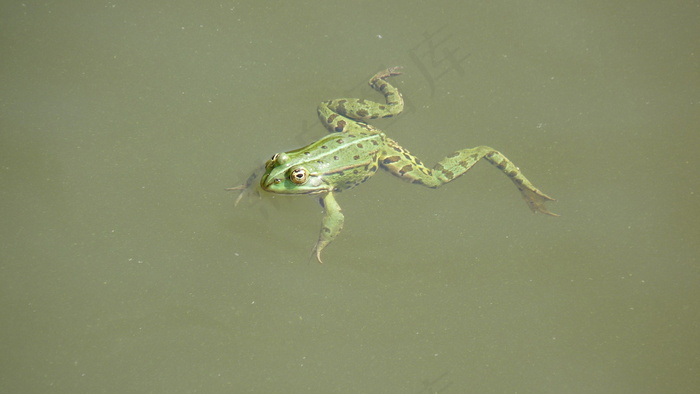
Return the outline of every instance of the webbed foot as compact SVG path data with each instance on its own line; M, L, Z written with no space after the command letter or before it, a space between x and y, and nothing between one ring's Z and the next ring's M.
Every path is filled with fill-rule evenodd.
M537 212L545 214L556 217L561 216L548 210L545 206L545 202L550 201L557 201L537 189L532 190L528 189L520 189L521 193L525 201L533 212Z
M323 261L321 260L321 256L320 256L323 246L319 246L320 241L319 243L316 244L312 250L311 254L309 258L314 258L316 259L318 263L323 264Z
M377 73L371 78L370 82L378 79L382 79L387 78L392 76L401 75L402 73L400 70L404 67L400 66L394 66L381 71Z
M243 184L233 187L224 189L227 191L236 191L240 190L240 193L236 199L234 205L235 208L245 195L255 195L260 197L259 191L255 185L258 178L262 169L262 168L253 172Z

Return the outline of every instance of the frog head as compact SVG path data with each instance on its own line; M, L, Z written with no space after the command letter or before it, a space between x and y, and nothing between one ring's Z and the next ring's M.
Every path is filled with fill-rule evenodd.
M309 167L309 164L291 157L286 153L278 153L268 160L265 167L265 174L261 177L260 185L263 190L274 193L283 194L315 194L327 192L332 189L324 183L320 173Z

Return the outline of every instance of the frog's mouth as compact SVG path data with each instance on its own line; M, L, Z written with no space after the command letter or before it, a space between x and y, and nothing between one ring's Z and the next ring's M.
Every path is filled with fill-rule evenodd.
M284 194L317 194L329 192L331 188L324 184L319 176L311 176L304 184L298 184L293 182L286 178L276 177L271 174L265 174L261 177L260 186L264 191L273 193Z
M270 177L270 174L264 174L261 179L260 184L260 186L263 190L268 191L274 191L272 186L276 184L279 184L283 182L281 179L277 178Z

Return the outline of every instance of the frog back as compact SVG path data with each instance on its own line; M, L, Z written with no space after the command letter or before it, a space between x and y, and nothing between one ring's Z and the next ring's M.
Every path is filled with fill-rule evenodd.
M316 177L319 185L323 185L323 189L331 191L341 191L351 188L364 182L376 172L379 166L378 160L382 153L385 146L383 133L372 130L357 132L332 133L310 145L288 153L292 157L298 158L301 164L306 165L311 177Z

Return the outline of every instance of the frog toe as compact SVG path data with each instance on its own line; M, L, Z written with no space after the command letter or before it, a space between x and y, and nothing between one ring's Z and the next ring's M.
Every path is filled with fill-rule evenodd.
M373 80L382 79L387 78L392 76L401 75L402 73L400 70L404 67L400 66L394 66L381 71L376 74L375 75L372 79Z
M556 201L556 200L536 189L532 190L523 189L521 192L525 201L533 212L537 213L537 212L549 215L554 217L558 217L559 215L552 212L547 209L544 204L548 201Z
M319 244L315 245L313 249L310 257L315 257L318 263L323 264L323 262L320 255L321 254L322 246L320 249L318 245Z

